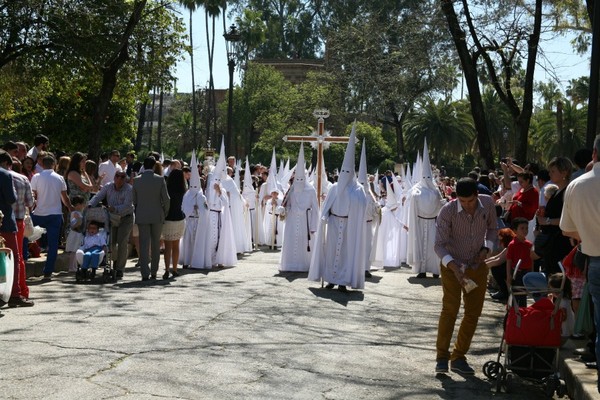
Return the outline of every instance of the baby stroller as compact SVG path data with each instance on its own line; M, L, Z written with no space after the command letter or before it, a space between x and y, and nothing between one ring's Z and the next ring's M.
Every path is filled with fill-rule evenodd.
M559 366L559 350L561 342L562 311L559 307L565 282L563 265L558 263L563 273L563 278L560 289L553 288L529 290L523 286L510 286L509 291L509 308L505 318L504 329L496 361L487 361L483 367L483 372L486 377L494 382L496 393L504 390L507 394L512 390L514 374L522 378L542 384L546 396L551 399L555 393L562 398L566 393L566 384L560 379ZM529 307L519 307L515 296L531 294L546 295ZM551 293L555 295L555 304L547 295ZM516 266L513 278L515 278L521 261ZM504 361L500 362L503 355Z
M88 224L92 221L98 222L100 229L99 233L104 236L108 251L100 251L98 268L103 267L103 282L116 281L116 271L112 267L110 248L110 215L108 211L105 207L91 207L84 210L84 232L87 232ZM94 280L96 273L96 268L81 269L84 258L84 250L80 248L75 254L77 263L76 280L78 282Z

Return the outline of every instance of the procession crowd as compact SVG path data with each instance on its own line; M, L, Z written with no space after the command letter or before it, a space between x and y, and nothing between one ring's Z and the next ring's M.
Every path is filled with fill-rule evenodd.
M431 166L426 142L421 157L393 172L367 174L367 145L363 142L358 170L355 166L355 133L353 129L341 168L330 174L321 166L306 168L302 143L295 168L281 160L278 168L275 149L269 167L225 157L222 145L219 159L200 162L193 153L190 162L169 160L154 152L139 160L132 151L123 156L115 149L96 162L80 152L57 156L49 151L50 138L38 134L31 147L23 142L7 142L0 152L0 171L3 253L13 252L14 276L8 307L32 307L25 272L25 259L46 251L44 278L52 279L59 246L72 255L70 269L83 279L93 278L97 268L109 253L117 280L121 278L133 243L142 281L157 279L161 254L164 261L163 280L179 275L179 268L206 269L235 266L239 255L265 246L281 252L280 272L305 272L311 281L324 281L328 289L362 289L373 271L384 268L409 267L416 279L441 278L443 298L436 343L436 372L474 373L466 358L488 288L495 288L490 297L497 301L507 301L512 284L541 289L564 275L558 263L571 256L564 269L568 283L560 300L565 315L562 334L565 340L575 335L574 322L585 289L597 305L600 300L600 248L598 244L600 213L596 196L598 185L598 137L593 150L581 150L572 158L554 157L544 169L534 164L521 165L507 157L496 171L475 169L459 180L447 176L443 167ZM450 345L461 301L465 311L453 349ZM32 233L30 225L46 230L42 238L29 242ZM107 213L106 222L90 217L99 206ZM599 350L593 339L590 343L589 359L594 362ZM600 306L593 314L596 325L600 324ZM520 306L527 306L527 298L518 298Z

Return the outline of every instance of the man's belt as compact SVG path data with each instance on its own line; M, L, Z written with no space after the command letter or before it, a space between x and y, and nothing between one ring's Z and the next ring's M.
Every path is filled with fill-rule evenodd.
M426 217L418 216L418 218L428 220L435 220L437 217L438 216L430 218Z
M336 217L341 218L348 218L348 216L340 216L335 214L331 212L330 213L330 214Z
M219 210L216 210L210 209L211 212L221 213L223 211Z

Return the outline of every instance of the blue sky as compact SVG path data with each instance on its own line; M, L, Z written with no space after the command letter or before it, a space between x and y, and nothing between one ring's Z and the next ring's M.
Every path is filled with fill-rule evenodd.
M549 81L553 76L546 71L551 65L560 82L560 89L564 92L570 79L589 75L589 55L581 56L575 54L569 42L571 37L551 37L547 34L544 40L549 40L550 44L542 44L546 58L538 57L538 68L536 72L536 81ZM208 72L207 51L205 33L204 13L202 9L194 13L194 32L195 78L197 87L206 87L208 80ZM215 89L227 89L229 84L226 52L224 40L222 36L222 22L218 20L216 26L217 36L215 42L214 71ZM191 67L188 56L176 66L177 90L181 92L191 92ZM234 84L239 83L239 70L235 69L234 78ZM189 18L187 11L182 11L182 16L187 25ZM457 91L459 97L460 93L460 87ZM231 25L231 21L228 21L227 26Z

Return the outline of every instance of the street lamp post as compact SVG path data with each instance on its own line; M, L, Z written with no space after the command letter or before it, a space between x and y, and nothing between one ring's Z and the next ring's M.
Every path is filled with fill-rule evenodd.
M229 77L228 106L226 141L226 151L230 155L232 155L234 151L234 138L232 132L232 114L233 92L233 74L236 64L235 60L236 52L236 43L241 40L241 36L236 27L233 23L227 33L226 31L223 35L226 41L228 63ZM221 156L228 156L227 155L219 155Z

